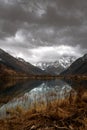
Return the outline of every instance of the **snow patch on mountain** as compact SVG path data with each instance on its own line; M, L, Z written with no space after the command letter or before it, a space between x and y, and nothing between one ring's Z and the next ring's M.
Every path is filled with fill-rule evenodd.
M33 64L43 70L47 71L45 72L50 72L48 71L52 72L53 69L53 73L58 74L60 73L69 67L76 59L76 57L74 56L61 56L63 57L59 57L57 61L51 62L49 62L45 61L47 62L43 61L38 62L35 64Z

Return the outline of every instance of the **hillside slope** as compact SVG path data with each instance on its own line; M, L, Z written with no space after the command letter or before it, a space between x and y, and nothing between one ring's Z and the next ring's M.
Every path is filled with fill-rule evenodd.
M72 56L64 55L66 56L62 56L57 59L57 61L50 62L42 61L36 63L35 66L36 66L41 69L50 74L57 75L64 71L66 69L75 61L77 57L73 56Z
M87 75L87 54L84 55L84 56L78 59L73 63L71 65L69 68L61 73L63 75L75 75L76 74Z
M44 74L44 70L43 72L40 68L34 66L27 62L23 61L21 61L15 58L1 49L0 50L0 65L4 67L1 68L5 69L3 68L8 68L13 71L16 72L24 73L32 75L39 75Z

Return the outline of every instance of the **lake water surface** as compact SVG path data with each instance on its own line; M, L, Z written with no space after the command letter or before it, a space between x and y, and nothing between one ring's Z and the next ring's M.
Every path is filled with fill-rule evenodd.
M0 116L1 118L6 116L6 112L8 109L17 108L15 107L19 106L25 109L29 109L34 103L42 101L47 103L56 99L64 98L69 96L69 93L72 89L76 94L78 89L78 88L84 85L82 82L76 83L78 84L74 83L74 85L70 80L68 83L64 81L59 79L54 79L56 80L47 80L49 81L37 80L21 81L13 82L13 81L9 83L9 81L7 84L7 82L3 84L0 85L1 86L0 89L1 87L0 94ZM87 83L83 83L86 85ZM85 87L87 86L84 86Z

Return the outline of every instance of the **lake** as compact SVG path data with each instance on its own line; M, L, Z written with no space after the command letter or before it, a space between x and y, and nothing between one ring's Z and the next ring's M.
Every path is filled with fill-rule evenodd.
M48 103L51 101L58 99L65 98L69 96L71 90L72 92L73 90L74 94L78 92L78 88L82 87L86 89L86 87L87 83L82 81L76 82L69 81L65 82L65 81L59 79L55 79L56 80L35 80L21 81L23 80L17 81L13 81L15 80L5 82L0 84L0 117L6 117L6 111L10 109L15 108L18 106L19 106L26 110L30 108L32 105L32 104L36 103L40 102L39 103L43 101L43 102Z

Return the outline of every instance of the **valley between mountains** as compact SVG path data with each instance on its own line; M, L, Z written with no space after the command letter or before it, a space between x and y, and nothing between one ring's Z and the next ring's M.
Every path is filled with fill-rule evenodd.
M87 71L87 54L79 58L78 58L74 56L64 56L60 57L57 61L53 62L42 62L36 63L33 65L30 63L21 58L16 58L12 56L6 52L4 50L0 49L0 102L0 130L22 130L20 129L27 130L77 130L79 127L79 130L86 130L87 126ZM28 107L28 109L25 108Z
M86 79L87 73L87 54L84 55L84 56L77 59L75 56L63 56L58 59L58 61L52 62L40 62L36 63L33 65L30 63L25 61L24 59L20 58L16 58L12 56L6 52L4 50L0 49L0 75L1 79L5 79L5 77L8 78L6 77L15 78L28 78L35 79L33 78L40 79L38 78L47 79L58 77L71 77L69 76L73 77L75 76L79 77L78 76L82 78L83 77L85 77Z

